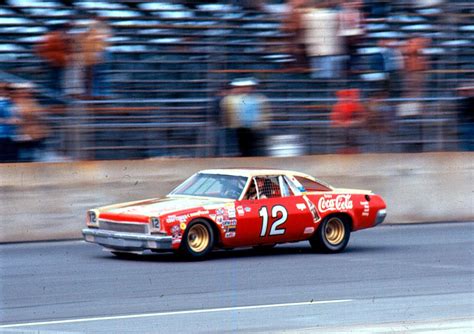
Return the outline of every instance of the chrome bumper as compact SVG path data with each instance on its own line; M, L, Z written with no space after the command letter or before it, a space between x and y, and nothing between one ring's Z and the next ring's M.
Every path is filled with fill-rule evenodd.
M376 226L382 223L385 219L387 214L386 209L382 209L378 211L376 216L375 225L373 226Z
M112 250L133 251L142 251L147 249L156 250L170 250L172 245L172 237L168 236L118 232L98 229L93 229L87 228L82 230L85 241L98 244Z

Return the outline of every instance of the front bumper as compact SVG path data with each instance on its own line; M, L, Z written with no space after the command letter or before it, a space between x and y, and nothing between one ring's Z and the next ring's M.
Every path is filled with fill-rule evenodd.
M382 210L378 210L376 217L375 225L373 226L376 226L380 224L385 220L387 213L386 209L380 209Z
M163 235L153 235L134 233L128 233L86 228L82 230L85 241L98 244L112 250L127 251L141 251L149 249L152 250L172 250L172 237Z

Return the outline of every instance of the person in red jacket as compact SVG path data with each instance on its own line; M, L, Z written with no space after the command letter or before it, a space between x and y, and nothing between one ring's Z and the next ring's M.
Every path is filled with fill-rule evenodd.
M345 89L337 91L338 102L334 105L330 116L332 127L338 130L342 136L343 148L341 153L358 153L358 134L365 121L365 109L360 100L358 89Z
M50 81L50 88L58 93L62 92L62 86L64 78L64 71L67 65L67 61L69 57L69 51L70 47L67 36L67 26L63 24L53 26L49 32L45 35L37 47L37 53L44 61L47 67Z

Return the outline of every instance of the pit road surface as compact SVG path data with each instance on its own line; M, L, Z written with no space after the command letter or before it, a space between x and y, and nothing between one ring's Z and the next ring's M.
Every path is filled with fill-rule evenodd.
M215 252L207 262L185 262L170 254L153 254L126 260L116 258L97 246L78 241L0 245L0 333L96 332L111 333L152 333L249 332L262 333L283 331L308 333L321 332L418 332L469 333L474 331L474 223L452 223L446 224L402 225L382 226L352 234L346 253L331 255L312 253L307 242L283 245L265 253L247 249Z

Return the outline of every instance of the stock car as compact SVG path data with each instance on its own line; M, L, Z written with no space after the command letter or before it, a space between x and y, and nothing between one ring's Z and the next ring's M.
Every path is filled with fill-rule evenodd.
M82 231L85 240L102 246L117 256L123 256L130 253L141 254L146 251L172 251L191 258L205 258L214 248L231 249L239 247L254 247L258 249L267 249L281 243L308 240L313 249L328 253L341 252L347 247L351 232L373 227L382 223L386 216L386 205L382 197L367 190L346 189L336 188L309 175L295 171L251 169L215 169L200 171L186 180L165 197L119 204L92 209L87 212L87 228Z

